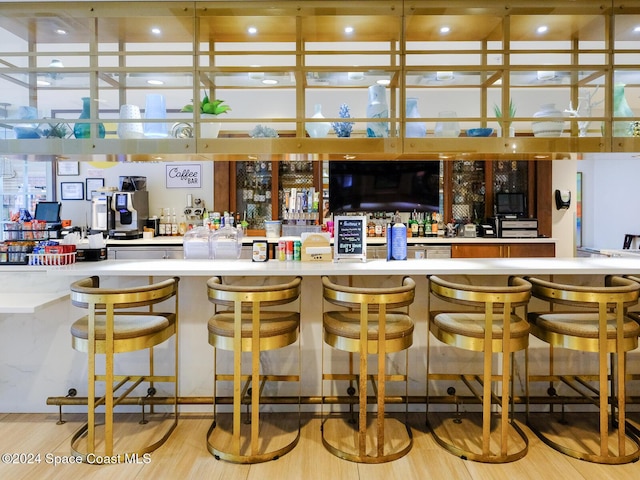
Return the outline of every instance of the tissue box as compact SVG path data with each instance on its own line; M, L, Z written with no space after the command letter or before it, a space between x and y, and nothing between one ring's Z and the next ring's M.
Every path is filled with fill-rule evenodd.
M107 250L106 246L101 248L79 248L76 253L76 261L94 261L105 260L107 257Z

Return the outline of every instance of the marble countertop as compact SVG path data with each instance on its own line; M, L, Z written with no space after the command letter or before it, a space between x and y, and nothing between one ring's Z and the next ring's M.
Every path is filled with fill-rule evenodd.
M128 276L211 276L215 275L234 276L288 276L293 275L310 276L333 275L431 275L573 275L640 274L640 255L638 258L604 257L579 258L496 258L456 259L411 259L404 261L390 261L375 259L364 262L356 261L324 262L300 262L271 260L267 262L254 262L247 260L156 259L126 260L107 260L95 262L79 262L71 265L46 268L46 274L53 276L78 276L101 275ZM30 267L25 265L24 271L29 271Z

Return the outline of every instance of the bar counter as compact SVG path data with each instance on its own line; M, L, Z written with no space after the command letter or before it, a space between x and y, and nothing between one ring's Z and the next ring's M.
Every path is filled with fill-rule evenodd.
M51 277L97 275L138 276L142 275L159 276L210 276L214 275L233 276L286 276L291 275L312 276L335 275L375 276L404 275L417 276L434 274L441 275L592 275L619 274L640 274L640 255L639 258L602 257L582 258L524 258L468 259L409 259L405 261L387 261L379 259L360 261L318 262L300 262L271 260L266 262L253 262L249 260L209 260L187 259L111 260L96 262L81 262L66 266L45 268L47 275ZM24 267L24 271L29 271L30 267Z
M227 282L264 283L268 277L302 276L301 317L302 397L317 397L321 393L320 366L322 359L322 295L320 276L325 275L337 276L339 281L363 285L397 286L404 275L412 276L416 282L416 300L409 311L415 323L414 343L409 350L410 376L409 396L424 397L426 391L427 291L427 274L447 275L462 281L481 284L503 282L508 275L533 275L589 285L599 283L606 274L640 274L640 258L604 257L577 258L413 259L405 261L380 260L327 262L284 262L271 260L267 262L168 259L128 260L109 260L77 263L64 266L9 266L0 268L4 298L13 293L32 294L34 304L41 304L43 295L47 295L47 303L34 310L22 309L11 312L0 309L0 376L1 380L0 412L57 412L57 407L46 404L48 398L64 396L71 387L77 389L79 397L86 395L86 356L71 349L69 326L84 313L69 303L68 296L70 283L85 276L100 275L106 286L133 286L170 276L180 276L179 346L180 350L180 396L185 398L212 396L213 348L208 344L206 323L214 308L207 298L206 280L215 275L222 275ZM453 371L479 363L477 354L444 347L437 360ZM546 347L531 336L529 349L531 364L542 371L546 369ZM516 356L516 383L520 393L524 383L524 356ZM630 372L640 372L640 351L636 350L628 356ZM211 412L211 406L187 403L181 407L184 411ZM596 359L578 353L581 366L596 365ZM292 360L284 354L268 362L280 363ZM69 406L64 411L86 411L83 407ZM628 394L636 397L640 390L637 384ZM422 412L424 405L413 403L410 407ZM136 362L145 357L136 353L130 361ZM51 294L58 295L59 301L51 302ZM318 405L304 405L308 409L315 409ZM558 352L558 360L562 361L564 353ZM294 408L284 405L273 408Z

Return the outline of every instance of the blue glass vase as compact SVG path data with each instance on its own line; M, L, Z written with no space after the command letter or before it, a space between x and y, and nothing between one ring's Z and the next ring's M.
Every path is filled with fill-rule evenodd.
M74 126L73 131L75 138L82 139L91 137L91 123L76 123ZM83 104L83 108L79 119L88 119L91 117L90 112L90 97L82 97ZM102 123L98 123L97 126L98 138L104 138L106 133L104 125Z

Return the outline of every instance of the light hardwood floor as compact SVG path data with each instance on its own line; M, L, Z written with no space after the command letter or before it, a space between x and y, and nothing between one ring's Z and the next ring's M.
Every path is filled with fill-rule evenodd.
M320 419L316 416L304 416L301 440L292 452L275 461L254 465L236 465L215 460L206 449L205 437L210 421L209 415L183 414L178 426L166 444L152 454L149 464L91 465L68 465L54 466L46 462L46 454L68 456L70 436L80 424L82 415L65 415L66 424L56 425L57 415L39 414L0 414L0 453L41 453L41 463L34 465L12 465L0 464L0 480L32 479L107 479L112 480L155 479L219 479L224 480L249 479L262 480L266 479L289 480L313 479L350 480L357 479L378 480L442 479L446 480L491 479L517 480L522 479L542 480L549 479L637 480L640 476L640 462L619 466L598 465L572 459L552 450L537 439L526 426L522 426L530 440L530 448L526 457L513 463L498 465L482 464L463 460L448 453L436 444L424 425L424 414L411 414L411 421L414 437L414 446L407 456L390 463L377 465L357 464L342 460L328 453L323 447L320 435Z

